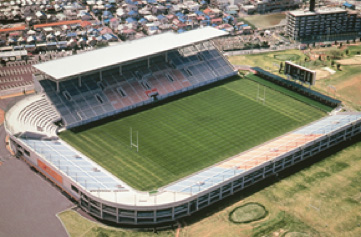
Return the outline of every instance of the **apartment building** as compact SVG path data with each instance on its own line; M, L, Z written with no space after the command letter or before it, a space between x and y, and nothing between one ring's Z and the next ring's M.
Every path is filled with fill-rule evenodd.
M356 11L347 10L340 8L327 8L314 10L314 6L307 10L300 10L290 11L287 15L287 35L291 37L292 39L300 41L328 41L350 39L358 37L361 32L361 15Z

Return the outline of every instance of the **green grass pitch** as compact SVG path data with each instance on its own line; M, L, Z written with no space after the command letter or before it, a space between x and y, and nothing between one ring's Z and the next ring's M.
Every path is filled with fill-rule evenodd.
M61 138L133 187L142 190L153 190L225 159L269 140L324 116L324 112L276 91L266 88L266 100L265 104L257 100L258 83L247 79L238 79L194 94L175 101L163 104L144 111L97 126L88 128L79 132L67 131L60 134ZM130 147L130 126L134 133L133 139L135 143L135 131L139 131L139 152ZM259 94L263 97L264 87L260 85Z

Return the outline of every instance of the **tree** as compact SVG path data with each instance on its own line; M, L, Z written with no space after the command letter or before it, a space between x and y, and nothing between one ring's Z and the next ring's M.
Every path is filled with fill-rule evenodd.
M321 61L322 61L322 56L320 54L318 59Z
M337 70L341 71L339 70L341 70L340 67L341 66L338 62L337 66Z
M280 63L279 74L283 69L283 62Z
M341 57L341 52L338 50L330 50L330 52L329 52L331 56L332 59L340 59Z
M346 48L345 54L348 55L349 54L349 50L347 49Z

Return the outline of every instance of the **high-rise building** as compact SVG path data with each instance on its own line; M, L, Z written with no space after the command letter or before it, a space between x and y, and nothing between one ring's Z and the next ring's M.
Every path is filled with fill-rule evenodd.
M287 35L291 37L292 39L302 41L329 41L347 39L357 38L361 32L361 15L356 11L347 10L340 8L326 8L314 10L314 3L310 5L310 10L300 10L290 11L287 15Z

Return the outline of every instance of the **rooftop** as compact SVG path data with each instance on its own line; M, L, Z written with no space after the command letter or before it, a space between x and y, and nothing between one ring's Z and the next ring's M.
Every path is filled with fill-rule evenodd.
M347 10L340 8L337 7L333 8L329 8L317 9L314 11L310 11L307 9L303 10L299 10L291 11L288 13L294 16L309 16L323 14L330 14L339 13L343 13L347 12Z

